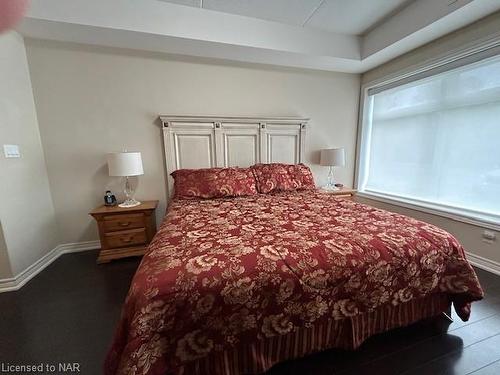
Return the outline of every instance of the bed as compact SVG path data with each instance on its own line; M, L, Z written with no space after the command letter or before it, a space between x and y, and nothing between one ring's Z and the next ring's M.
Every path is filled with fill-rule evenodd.
M241 183L248 175L242 177L231 197L215 197L211 199L172 199L164 220L141 263L133 280L105 365L105 374L176 374L216 374L227 375L263 373L276 363L330 348L355 349L372 335L447 312L452 304L461 320L468 320L472 302L482 298L483 292L461 246L453 236L435 226L404 216L333 196L311 188L300 189L300 184L286 191L247 192ZM198 187L188 191L200 193Z
M482 298L482 291L461 247L453 237L437 227L406 217L315 191L307 191L226 199L173 201L162 225L135 275L106 368L108 374L246 374L263 372L277 362L328 348L356 348L372 334L441 314L453 303L457 313L465 321L470 314L470 302Z

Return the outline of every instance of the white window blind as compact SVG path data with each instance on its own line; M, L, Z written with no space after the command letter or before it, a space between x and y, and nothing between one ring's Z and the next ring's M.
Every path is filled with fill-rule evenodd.
M360 191L379 193L457 210L473 217L485 217L500 224L500 58L496 57L378 92L368 96L366 103L368 109L365 113L358 180Z

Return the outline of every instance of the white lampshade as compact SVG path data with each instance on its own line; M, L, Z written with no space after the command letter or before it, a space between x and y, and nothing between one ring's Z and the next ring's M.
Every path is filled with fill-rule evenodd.
M109 173L110 176L136 176L144 174L142 160L140 152L121 152L117 153L109 153L107 157Z
M344 148L335 148L333 149L325 149L321 150L320 159L320 165L325 166L345 166L345 152Z

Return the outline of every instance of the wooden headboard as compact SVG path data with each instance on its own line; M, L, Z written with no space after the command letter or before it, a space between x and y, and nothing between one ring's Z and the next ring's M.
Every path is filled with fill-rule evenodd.
M166 168L168 183L168 197L173 193L173 178L169 175L177 169L192 168L228 167L233 166L246 167L258 163L270 163L274 162L291 163L299 163L303 161L305 148L305 135L308 119L284 117L279 118L237 117L190 116L171 116L164 115L160 116L163 128L164 147Z

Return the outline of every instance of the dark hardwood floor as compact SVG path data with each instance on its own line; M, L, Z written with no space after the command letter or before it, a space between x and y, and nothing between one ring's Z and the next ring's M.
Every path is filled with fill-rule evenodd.
M100 374L105 354L108 349L115 326L121 311L121 307L138 264L138 258L129 258L103 265L96 265L97 252L91 251L80 253L63 255L18 291L0 294L0 362L15 364L28 364L68 362L77 362L81 364L81 373L87 375Z
M0 363L27 364L70 362L80 362L82 374L100 374L103 360L111 339L131 279L140 260L134 258L117 261L103 265L95 265L96 251L63 255L19 291L0 294ZM354 352L333 350L313 355L302 359L279 364L269 371L267 375L304 374L316 375L409 374L454 374L495 375L500 374L500 277L481 270L476 270L486 293L486 299L473 304L471 319L464 323L455 315L447 333L439 333L432 324L421 323L376 336L370 339Z

